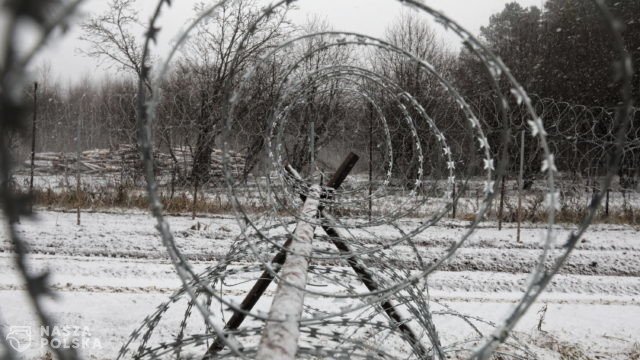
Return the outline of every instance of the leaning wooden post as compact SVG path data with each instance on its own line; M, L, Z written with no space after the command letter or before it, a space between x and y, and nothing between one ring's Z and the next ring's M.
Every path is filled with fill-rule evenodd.
M275 276L270 270L264 270L260 277L256 282L242 302L240 306L241 311L236 311L225 325L225 330L234 330L238 329L255 305L267 289L273 280ZM289 238L282 247L286 248L276 254L271 263L274 267L273 272L278 273L281 266L285 261L287 255L287 251L293 238ZM214 355L223 349L227 345L222 337L216 337L214 341L207 351L205 355L204 359L212 359Z
M358 259L345 240L346 236L341 228L332 226L338 223L333 217L322 210L322 206L319 206L320 217L326 219L328 223L323 223L322 228L329 236L336 247L344 254L351 255L346 260L370 292L379 291L380 287L374 279L373 275L359 259ZM398 327L405 336L415 350L420 354L421 358L428 358L429 352L422 344L419 337L407 324L407 320L403 318L390 301L386 300L379 304L389 317L394 325ZM358 160L358 156L351 152L339 169L334 175L333 179L329 182L330 187L336 188L340 186L342 182ZM302 181L300 175L288 164L285 169L292 174L297 180ZM441 358L444 358L439 342L435 347ZM301 198L306 199L302 193Z
M225 330L236 330L242 323L274 279L274 274L269 270L265 270L244 299L240 306L240 311L236 310L225 326ZM328 183L329 187L335 190L339 188L355 165L359 158L356 154L350 153L340 166ZM284 245L284 249L280 250L272 260L272 265L277 265L273 271L278 273L287 256L287 252L293 238L288 238ZM205 354L204 359L210 359L216 354L224 348L226 343L223 339L216 337L214 341ZM298 172L289 165L285 165L285 170L295 177L298 181L303 181ZM300 194L301 200L306 201L306 195ZM330 198L330 195L324 194L320 197Z
M294 359L298 348L298 339L300 334L299 323L302 314L304 301L304 290L306 286L308 272L309 258L312 252L312 244L315 228L313 223L318 211L320 192L320 188L317 184L311 188L310 193L303 206L300 220L293 235L289 253L281 270L281 280L275 294L269 314L269 319L265 325L257 352L256 358L263 360L279 360Z
M334 244L342 253L351 255L346 259L349 264L370 291L378 291L380 288L374 279L372 274L358 258L345 241L346 236L339 234L343 231L338 227L333 227L331 224L337 224L337 221L330 215L323 211L323 206L319 206L320 217L326 219L330 224L324 223L322 227ZM391 320L404 334L408 340L421 357L428 357L428 352L421 343L419 338L407 324L407 322L396 310L395 306L389 301L383 301L380 305ZM350 153L347 158L341 165L327 186L334 189L338 188L359 159L354 153ZM288 165L287 170L295 177L302 182L302 179L296 171ZM437 353L443 356L439 342L435 346ZM327 198L332 197L328 194Z
M337 222L333 217L325 212L320 215L329 222L322 225L323 229L331 239L334 244L342 254L350 255L345 259L369 291L374 292L378 291L382 288L375 280L372 273L357 257L345 240L347 236L343 230L335 225ZM404 319L390 300L383 300L380 305L390 319L393 325L398 327L412 346L422 358L429 358L429 351L420 343L420 338L408 324L407 319ZM435 344L436 351L444 360L444 355L441 349L441 344Z

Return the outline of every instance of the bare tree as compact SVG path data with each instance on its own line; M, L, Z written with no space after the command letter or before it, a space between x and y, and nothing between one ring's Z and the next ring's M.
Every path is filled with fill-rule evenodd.
M435 121L440 130L462 132L463 129L452 129L451 126L459 126L462 122L450 120L457 107L452 99L442 87L438 78L429 72L417 61L401 53L381 49L375 52L372 61L376 72L391 80L401 89L410 94ZM400 49L411 54L417 59L428 62L444 78L450 77L454 69L455 57L447 48L444 42L433 29L427 20L412 12L404 12L386 29L385 40ZM418 171L413 155L415 142L401 114L395 100L379 99L390 119L399 119L390 123L390 130L394 151L394 167L398 178L414 179ZM414 125L424 151L429 151L430 146L435 146L434 139L426 121L415 121ZM406 106L413 119L422 119L412 106ZM442 161L428 156L427 161L431 162ZM435 154L441 153L435 150Z
M344 119L346 112L344 108L347 100L351 94L344 91L344 84L338 79L317 82L317 78L311 75L322 69L340 65L346 66L355 62L353 48L345 46L334 46L328 47L328 36L321 33L333 31L327 20L318 16L311 16L297 31L299 35L320 34L305 38L289 53L290 62L302 59L291 78L304 80L300 88L304 88L303 100L300 107L291 112L296 121L287 127L287 136L288 140L285 149L289 162L293 167L302 171L311 162L317 159L317 155L320 149L335 138L339 125L351 119Z
M93 14L88 20L81 24L83 35L79 38L89 44L88 49L80 49L88 56L103 59L119 69L134 73L138 78L142 78L142 48L134 33L136 29L142 34L144 28L139 19L138 13L134 7L136 0L110 0L107 11L102 14Z
M184 66L188 68L200 95L200 110L196 117L197 129L197 137L192 174L193 180L205 184L210 178L211 155L216 137L222 130L223 105L225 100L225 87L233 87L237 82L239 77L251 64L256 62L260 54L285 36L286 22L286 10L277 11L266 17L261 17L262 13L256 0L234 0L225 3L214 13L199 24L184 53L183 60ZM196 12L202 12L206 8L204 2L199 2L195 8Z
M448 51L444 42L433 29L427 20L411 12L403 12L385 31L385 40L401 49L410 53L419 59L427 61L436 67L438 71L445 75L452 70L452 63L453 55ZM429 74L416 62L401 54L387 51L379 51L374 61L376 69L382 74L392 79L415 97L426 97L432 91L439 87L429 81Z

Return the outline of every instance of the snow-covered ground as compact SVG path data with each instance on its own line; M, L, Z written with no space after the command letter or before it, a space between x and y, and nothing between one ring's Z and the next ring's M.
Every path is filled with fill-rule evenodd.
M147 213L118 211L112 212L82 213L82 225L77 226L75 213L40 211L36 220L23 220L19 227L21 235L30 243L32 255L28 258L33 271L52 269L51 284L60 297L47 305L61 325L80 328L84 336L91 339L82 350L89 359L113 359L131 332L180 285L154 227L154 221ZM632 352L640 353L640 232L632 227L616 225L593 225L546 292L516 328L517 334L541 347L551 348L544 357L552 358L568 348L577 348L592 358L633 358ZM522 232L522 243L515 242L515 228L507 226L500 232L490 223L485 223L444 268L429 278L431 299L450 306L457 311L498 322L519 298L528 276L540 253L540 227L526 225ZM170 217L170 222L178 245L198 271L222 258L238 230L233 217L212 217L208 218ZM11 245L3 229L0 235L0 319L8 334L21 325L31 330L31 343L25 354L27 358L37 358L41 353L39 331L22 281L16 272ZM465 231L463 222L444 221L419 235L415 240L421 254L426 261L442 252ZM159 336L169 339L178 329L184 307L168 313L157 329ZM458 328L442 319L436 324L443 340L455 337ZM536 329L540 316L537 312L546 305L547 309L541 332ZM406 219L401 225L411 229L419 220ZM391 233L382 227L373 230L383 238ZM567 234L571 228L558 226L557 235ZM394 251L412 251L398 246ZM268 288L267 296L273 295L273 288ZM230 294L240 300L242 293ZM264 307L271 301L266 297ZM27 337L23 331L21 341Z

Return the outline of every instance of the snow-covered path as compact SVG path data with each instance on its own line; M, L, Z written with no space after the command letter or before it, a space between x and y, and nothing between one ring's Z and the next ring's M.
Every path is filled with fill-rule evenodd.
M85 354L97 359L112 359L133 329L180 285L155 232L153 220L147 214L135 213L124 214L84 213L82 226L75 226L75 214L43 211L37 221L23 221L19 229L31 245L33 253L29 259L33 271L52 269L51 285L59 294L58 300L49 304L60 324L86 327L101 346L85 346ZM570 259L568 264L554 280L540 300L518 326L517 332L537 337L552 336L555 340L578 346L593 356L626 359L640 337L640 233L629 226L595 225L587 234ZM509 228L499 231L483 226L444 269L429 278L431 297L460 311L494 321L501 319L520 296L532 265L537 259L540 228L524 228L522 244L512 241L516 230ZM232 218L191 219L187 217L174 217L169 219L179 245L197 270L201 270L225 254L237 228ZM23 283L16 273L10 245L4 233L0 231L0 320L3 326L36 326ZM424 232L415 241L426 254L445 248L464 231L462 223L446 222ZM169 312L157 332L169 336L182 318L180 311ZM537 312L545 303L548 307L543 326L547 334L539 334L535 329L540 318ZM455 334L456 329L444 322L438 324L442 338ZM41 350L34 336L32 348L25 353L30 358L36 358ZM240 300L242 293L235 288L228 295ZM191 229L197 222L201 223L200 230ZM558 228L560 235L571 230ZM385 236L385 229L378 229L381 235Z

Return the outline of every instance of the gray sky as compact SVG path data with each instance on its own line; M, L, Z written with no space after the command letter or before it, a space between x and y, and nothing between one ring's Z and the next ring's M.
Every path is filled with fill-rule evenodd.
M395 0L303 0L296 2L299 9L290 14L294 23L303 23L310 14L317 14L327 18L336 30L346 30L381 37L385 29L405 7ZM77 25L61 40L53 41L33 64L40 67L43 63L50 63L53 76L63 83L74 82L85 76L95 77L118 76L116 69L110 69L106 64L85 56L78 51L86 44L79 40L80 30ZM476 35L479 31L480 27L487 24L490 15L500 11L509 0L424 0L426 4L440 10ZM161 20L162 28L159 51L162 57L172 41L193 14L192 8L196 0L175 0L170 12L164 14ZM105 11L108 5L106 0L86 0L81 10L84 14ZM157 2L153 0L140 0L140 14L142 20L148 19ZM438 26L434 26L453 49L460 48L455 37ZM543 0L515 0L523 6L542 6Z

